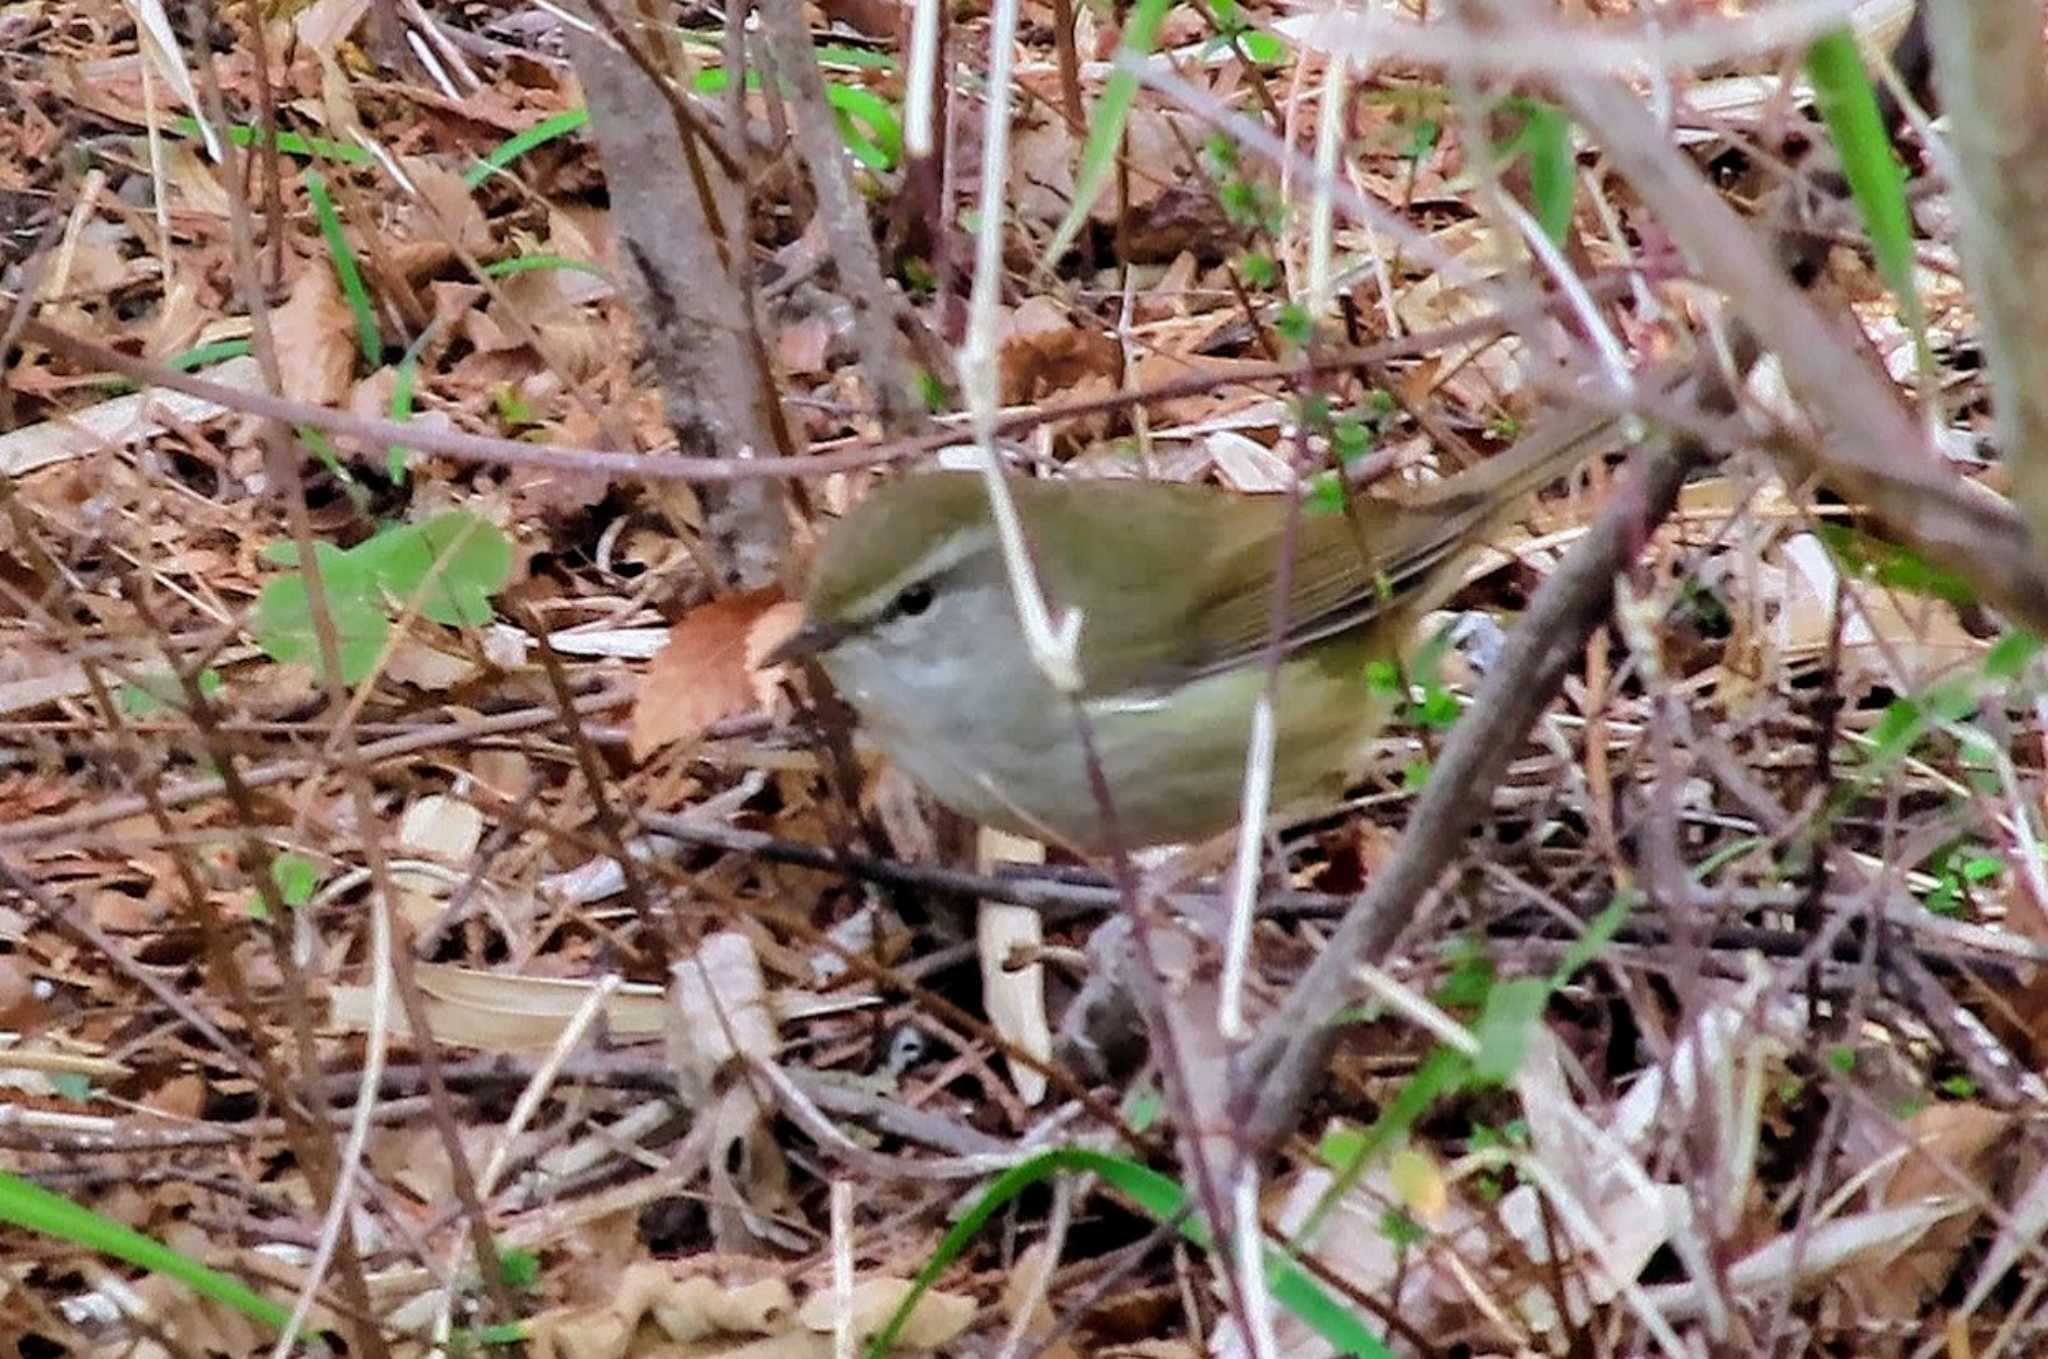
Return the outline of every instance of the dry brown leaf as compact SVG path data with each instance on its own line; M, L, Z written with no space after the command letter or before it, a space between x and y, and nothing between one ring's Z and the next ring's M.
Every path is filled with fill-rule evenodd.
M1155 426L1187 423L1215 415L1220 411L1267 401L1267 396L1236 381L1243 373L1264 371L1267 365L1259 360L1155 352L1135 361L1127 375L1127 387L1143 391L1171 382L1184 382L1198 375L1212 378L1214 386L1204 393L1152 403Z
M338 405L348 393L356 352L355 322L329 267L323 261L307 264L294 282L288 300L272 314L272 325L281 362L284 396L318 406Z
M315 53L333 53L359 24L370 8L370 0L315 0L293 18L293 23L297 39Z
M1010 213L1019 222L1051 225L1063 219L1070 205L1082 142L1062 119L1050 118L1041 123L1020 128L1013 136L1010 161ZM1128 208L1142 220L1154 203L1185 178L1187 172L1182 145L1201 146L1204 132L1191 116L1141 105L1132 108L1126 122L1126 153L1131 164L1142 169L1129 178ZM1091 207L1091 218L1102 223L1114 222L1118 213L1117 195L1105 192ZM1169 250L1160 260L1172 258Z
M1907 1206L1957 1193L1956 1175L1991 1192L1991 1161L2013 1117L1978 1104L1942 1102L1920 1109L1904 1126L1913 1150L1873 1195L1873 1205ZM1840 1285L1858 1300L1867 1315L1902 1322L1921 1315L1924 1299L1948 1278L1958 1257L1974 1236L1981 1213L1964 1205L1958 1211L1928 1228L1906 1249L1892 1253L1876 1253L1854 1261L1838 1275Z
M42 1008L38 998L34 973L27 960L16 954L0 955L0 1028L23 1029L31 1025Z
M197 1072L189 1072L172 1077L147 1094L142 1102L145 1108L177 1119L188 1120L197 1118L205 1105L207 1088L205 1078Z
M784 636L794 623L779 586L725 595L691 611L673 626L667 645L652 659L641 681L633 713L631 752L639 760L663 745L693 740L714 721L756 703L755 667L779 639L768 637L779 628Z
M458 249L474 258L491 250L494 238L478 200L458 174L423 157L405 157L400 164L419 196L410 206L413 219L408 233L387 251L392 269L406 277L415 279L455 261Z
M976 1310L973 1300L958 1294L931 1289L918 1299L898 1336L898 1344L913 1349L932 1349L949 1343L967 1327ZM910 1280L883 1276L859 1281L852 1287L849 1305L854 1336L864 1339L880 1331L913 1288ZM807 1299L797 1311L800 1323L818 1332L832 1331L835 1299L829 1290L821 1290Z
M1005 404L1022 404L1067 391L1090 377L1114 379L1121 366L1121 349L1114 339L1097 328L1077 326L1058 303L1046 297L1033 297L1010 315L999 357L1001 401Z
M779 1278L770 1277L732 1285L701 1273L675 1282L650 1299L649 1310L657 1325L673 1340L688 1341L716 1334L766 1335L787 1328L796 1303L788 1285Z
M425 998L430 1027L437 1041L493 1051L521 1051L548 1048L558 1040L565 1025L584 1003L593 984L577 980L489 973L447 965L420 964L416 981ZM626 984L607 1000L604 1013L607 1032L615 1042L651 1041L663 1034L667 1007L662 988L647 984ZM337 985L330 995L329 1024L342 1031L363 1031L370 1020L370 987ZM405 1037L409 1030L402 1010L391 1018L393 1036Z
M173 191L182 211L225 219L231 211L231 199L204 157L203 151L197 142L179 141L165 147L165 165L164 178Z

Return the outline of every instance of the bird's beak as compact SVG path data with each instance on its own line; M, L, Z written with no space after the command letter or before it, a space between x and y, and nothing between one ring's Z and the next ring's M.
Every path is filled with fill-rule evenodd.
M798 663L830 651L845 638L849 630L844 624L821 620L806 620L798 629L780 642L762 657L760 664L766 666Z

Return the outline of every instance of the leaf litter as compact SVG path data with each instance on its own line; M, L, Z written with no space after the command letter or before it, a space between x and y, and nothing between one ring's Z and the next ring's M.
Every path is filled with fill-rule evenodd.
M8 512L0 527L0 827L28 828L0 849L0 1138L8 1168L280 1300L301 1283L330 1175L305 1148L348 1118L373 1027L397 1044L377 1094L347 1264L322 1283L313 1330L424 1355L447 1323L563 1356L848 1352L916 1297L897 1344L936 1351L1017 1330L1059 1353L1234 1351L1218 1278L1119 1195L1020 1203L928 1293L913 1284L967 1198L886 1166L1075 1142L1182 1169L1138 1115L1161 1076L1130 1061L1113 950L1090 939L1104 900L1055 910L1022 959L1055 1005L1053 1109L1024 1098L981 1013L957 892L860 882L764 851L763 839L957 865L958 832L864 753L796 739L789 678L759 664L795 616L780 587L722 592L704 571L705 504L686 489L344 445L304 461L305 502L354 688L345 712L326 703L303 583L285 644L261 621L297 548L259 423L160 387L130 395L30 344L9 357ZM1622 1354L1660 1334L1792 1336L1795 1352L2039 1335L2038 1300L1986 1271L2038 1253L2041 910L2032 838L2041 767L2037 704L1994 663L1988 624L1830 547L1830 516L1729 464L1646 542L1644 584L1678 602L1651 655L1615 635L1495 793L1488 839L1402 977L1469 1024L1504 976L1545 976L1562 946L1557 913L1587 914L1651 876L1650 839L1684 855L1690 916L1652 913L1545 998L1509 1085L1454 1084L1398 1127L1384 1122L1438 1041L1383 1011L1354 1017L1308 1128L1380 1128L1391 1150L1351 1180L1296 1145L1267 1171L1268 1222L1318 1271L1407 1318L1371 1327L1403 1352L1560 1353L1596 1328ZM237 270L260 270L287 396L529 442L667 449L587 137L549 139L471 193L462 175L505 138L581 104L551 11L413 16L426 65L343 4L304 6L269 49L282 124L331 145L322 164L369 296L353 299L314 223L300 151L259 160L249 191L261 248L238 262L230 226L237 186L173 120L197 101L105 6L55 0L12 12L3 172L53 228L38 254L43 319L159 359L251 334ZM1504 445L1547 401L1546 360L1525 341L1478 338L1329 385L1330 425L1304 435L1301 395L1261 381L1281 328L1254 254L1304 270L1301 208L1260 161L1219 157L1201 117L1145 93L1127 130L1128 175L1054 274L1011 278L1004 401L1099 404L1036 443L1079 469L1281 488L1356 415L1402 481ZM1483 287L1525 268L1484 208L1462 113L1429 76L1387 64L1348 111L1354 180L1464 271L1456 279L1356 223L1335 233L1360 338L1438 329L1485 313ZM257 1354L268 1328L172 1279L10 1227L0 1329L59 1349ZM1275 987L1314 949L1323 913L1380 864L1436 738L1426 700L1338 823L1293 838L1256 956ZM869 436L868 392L830 277L767 287L760 319L794 429L815 450ZM1067 214L1084 135L1066 124L1051 6L1032 7L1007 205L1021 262ZM1263 70L1215 39L1237 7L1174 7L1161 38L1203 93L1244 112L1272 97L1306 147L1322 68L1295 52ZM496 567L438 594L351 569L458 512L489 528ZM927 337L956 337L963 222L890 261ZM1661 230L1614 184L1574 219L1587 269L1653 264ZM761 258L801 262L807 196L772 158L745 226ZM370 899L388 881L422 1010L393 1012L372 995ZM1851 949L1811 954L1812 922L1876 916L1914 959L1878 981ZM245 13L231 13L214 74L245 135L261 103ZM1519 606L1554 558L1523 548L1469 588L1466 604ZM1837 264L1865 328L1895 356L1906 342L1879 280L1852 259ZM1117 22L1083 7L1078 76L1089 98L1108 76ZM796 517L846 508L871 484L858 472L819 482ZM466 1255L476 1174L503 1167L480 1209L498 1276ZM33 172L74 127L89 167L54 182ZM1671 314L1620 318L1644 354L1671 342ZM1290 1312L1283 1353L1330 1353L1328 1336ZM865 179L878 212L917 188L895 169ZM640 811L675 812L693 839L640 837ZM394 153L416 199L365 158L355 134ZM201 370L245 390L260 380L253 356ZM1591 511L1562 500L1543 508L1567 539ZM957 175L981 155L971 118L956 128ZM1168 383L1177 394L1131 410L1116 395ZM980 51L984 18L959 14L960 51ZM899 100L903 77L887 69L855 83ZM274 238L263 186L274 165L283 214ZM533 266L473 278L462 259ZM1716 128L1711 81L1687 108ZM849 1225L830 1204L857 1180Z

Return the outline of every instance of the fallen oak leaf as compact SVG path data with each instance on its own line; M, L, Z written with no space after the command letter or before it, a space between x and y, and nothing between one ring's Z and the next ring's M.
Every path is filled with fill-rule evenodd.
M758 662L773 648L776 638L763 638L762 629L793 629L795 606L788 603L779 587L772 586L725 595L689 611L672 628L667 642L649 664L635 697L630 749L636 761L667 744L695 740L713 722L754 705L763 694L756 684Z

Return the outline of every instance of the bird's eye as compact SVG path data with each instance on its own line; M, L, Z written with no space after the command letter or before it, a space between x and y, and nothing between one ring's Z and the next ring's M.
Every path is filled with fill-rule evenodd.
M934 601L934 590L928 582L919 582L908 586L899 593L895 601L895 607L902 615L914 617L925 613Z

